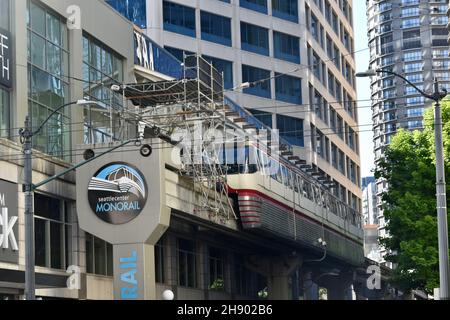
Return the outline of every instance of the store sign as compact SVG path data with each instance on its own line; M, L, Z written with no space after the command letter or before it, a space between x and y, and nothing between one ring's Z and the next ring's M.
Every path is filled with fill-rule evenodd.
M0 84L8 88L12 88L12 75L11 70L12 66L11 59L12 54L11 40L11 36L10 32L0 28Z
M16 184L2 180L0 180L0 262L18 263L18 213L17 204L18 200L17 193L17 184Z
M97 217L106 222L116 225L127 223L134 219L140 214L146 203L148 190L144 176L137 168L129 164L121 162L107 164L98 170L90 180L88 188L88 200L91 208Z
M144 35L134 30L135 53L135 64L145 68L149 70L154 70L154 65L153 46L152 42Z

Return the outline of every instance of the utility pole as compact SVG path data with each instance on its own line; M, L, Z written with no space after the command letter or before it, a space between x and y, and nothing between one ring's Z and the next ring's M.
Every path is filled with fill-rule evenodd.
M438 231L439 253L440 293L440 300L450 300L449 275L449 264L448 241L447 206L446 208L446 189L445 174L443 152L442 125L442 117L440 103L441 95L437 80L435 80L434 85L435 115L435 134L436 156L436 187L437 209Z
M25 296L26 300L35 300L35 259L34 228L33 199L32 167L32 136L33 134L30 120L27 115L25 122L25 128L22 132L24 159L24 178L25 206L25 283Z
M100 102L85 100L85 99L67 103L58 107L44 120L34 132L32 126L29 116L26 116L24 129L19 129L20 141L23 145L24 161L24 173L23 190L25 197L25 296L26 300L35 300L35 235L34 231L33 194L35 189L73 170L97 157L78 165L65 170L61 173L36 185L33 184L32 175L32 142L33 136L38 134L49 120L62 109L75 104L80 106L89 105L97 105L103 111L104 107ZM118 148L115 147L99 155L101 156ZM133 140L127 140L123 145L128 143Z

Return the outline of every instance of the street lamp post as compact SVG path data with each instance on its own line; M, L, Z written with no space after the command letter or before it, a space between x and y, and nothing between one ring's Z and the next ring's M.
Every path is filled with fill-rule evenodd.
M441 300L450 300L449 271L448 234L446 199L446 189L445 174L443 152L442 127L442 118L440 102L447 94L446 90L439 92L439 82L434 78L434 92L430 94L424 92L403 76L392 71L379 68L381 69L370 70L356 74L357 77L368 77L375 76L379 73L387 73L398 77L402 79L417 90L422 96L435 102L435 123L436 165L436 195L437 209L438 231L439 255L439 263L440 287L439 291Z
M60 110L71 105L92 105L92 104L101 106L100 103L93 101L80 100L68 103L61 106L54 110L42 124L34 131L33 130L29 116L26 117L25 122L25 127L19 131L24 154L24 174L23 189L25 196L25 296L26 300L35 300L35 259L34 228L33 199L33 193L36 188L32 181L32 140L33 136L39 133L47 122Z

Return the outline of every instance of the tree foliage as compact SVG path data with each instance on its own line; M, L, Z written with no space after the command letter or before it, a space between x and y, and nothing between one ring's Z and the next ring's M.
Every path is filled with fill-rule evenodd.
M415 289L420 289L432 294L434 288L439 287L439 269L435 186L436 171L435 163L434 112L434 106L426 111L424 117L424 130L412 132L400 129L394 137L385 152L385 156L380 162L375 174L376 178L384 178L388 185L388 189L382 196L384 215L386 219L386 230L389 234L388 238L380 240L381 244L389 251L386 260L392 262L396 267L393 272L392 282L406 292ZM450 156L450 101L442 101L444 152L446 178L449 182ZM447 195L450 189L447 184ZM449 201L447 197L447 205L449 208Z

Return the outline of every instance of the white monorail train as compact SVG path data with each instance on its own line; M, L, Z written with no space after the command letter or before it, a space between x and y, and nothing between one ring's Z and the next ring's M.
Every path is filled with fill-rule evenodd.
M325 239L327 246L327 253L356 264L363 262L363 232L361 224L361 215L337 198L322 185L283 157L268 156L263 148L252 145L246 147L244 165L232 164L227 178L230 196L236 200L243 229L255 232L268 232L287 239L296 241L308 246L320 247L319 239Z

